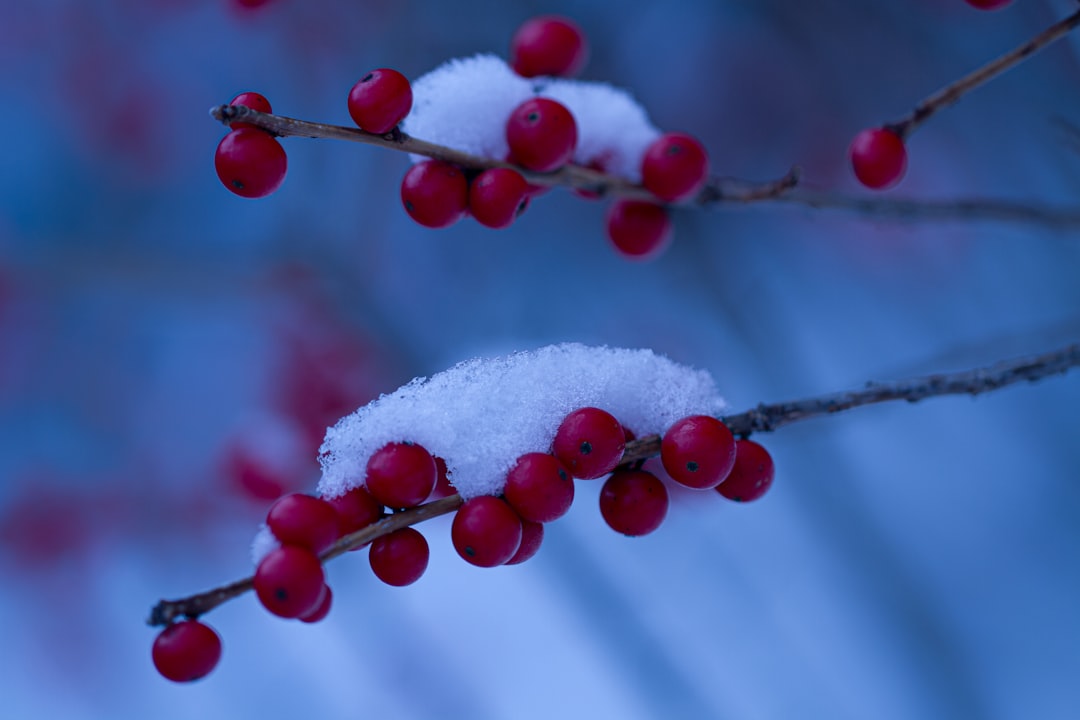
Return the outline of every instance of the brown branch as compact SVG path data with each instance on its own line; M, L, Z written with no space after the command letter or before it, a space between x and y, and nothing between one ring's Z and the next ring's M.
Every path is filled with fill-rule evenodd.
M569 163L553 173L539 173L505 162L470 154L412 137L396 129L384 135L376 135L356 128L308 121L259 112L244 106L222 105L210 109L211 116L226 125L241 122L256 126L275 135L344 140L362 143L445 161L468 169L511 168L521 173L530 184L547 187L564 186L590 192L603 197L615 197L660 202L655 196L643 187L621 178ZM696 198L690 201L702 205L725 203L750 203L773 199L797 185L799 174L796 167L777 180L760 183L724 178L711 178Z
M909 222L937 222L948 221L1025 223L1038 225L1053 229L1074 229L1080 227L1080 207L1056 207L1004 200L973 198L961 198L949 200L928 200L851 196L797 189L774 199L775 201L825 210L838 210Z
M883 126L905 139L923 123L938 111L955 103L965 94L973 90L1059 39L1080 24L1080 10L1053 25L1018 47L932 94L917 104L910 114L900 120Z
M1023 381L1035 381L1080 366L1080 342L1048 353L1001 362L987 367L960 372L937 374L889 383L871 382L863 389L768 405L762 404L752 410L720 418L736 435L745 436L755 432L770 432L789 424L876 403L898 400L917 402L927 398L948 395L977 395ZM325 562L389 533L456 510L464 502L459 495L453 495L411 509L396 513L354 533L343 537L321 555L320 559ZM152 610L147 623L153 626L167 625L181 617L197 617L252 589L253 578L249 577L206 592L176 600L161 600ZM628 443L621 461L625 466L660 454L660 435L652 435Z

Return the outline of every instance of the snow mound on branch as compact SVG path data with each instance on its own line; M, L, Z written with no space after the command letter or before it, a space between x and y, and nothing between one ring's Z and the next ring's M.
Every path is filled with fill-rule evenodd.
M678 364L651 351L564 344L497 358L468 360L429 378L419 378L357 410L328 430L320 452L322 475L318 489L322 496L335 497L363 483L367 459L381 446L394 441L414 441L446 461L454 485L464 498L501 494L507 472L519 456L527 452L548 451L558 426L569 411L591 405L607 410L638 437L661 433L684 416L695 414L717 415L726 407L709 373Z
M494 55L486 54L462 59L452 59L412 83L413 106L401 129L416 138L491 159L505 160L509 150L505 136L506 123L515 108L534 96L548 97L565 105L574 117L578 128L578 145L573 160L577 164L587 166L596 163L606 172L637 182L640 178L641 159L648 145L662 134L650 121L644 109L628 92L605 83L548 78L526 79L516 74L505 61ZM425 160L423 156L413 156L414 163Z
M520 104L534 95L533 84L518 75L501 59L493 55L479 55L469 58L449 60L412 83L413 105L409 114L402 123L402 130L416 138L487 158L505 160L509 150L505 135L505 125L512 111ZM413 156L414 163L428 158Z
M651 123L643 107L626 91L607 84L558 79L549 79L542 87L539 94L562 103L574 116L578 126L578 142L573 159L576 164L589 166L594 163L605 172L636 182L640 181L640 169L643 155L650 144L662 134Z

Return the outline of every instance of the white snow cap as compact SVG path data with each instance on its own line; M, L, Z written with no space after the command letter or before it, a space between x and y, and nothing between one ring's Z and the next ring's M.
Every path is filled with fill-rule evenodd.
M626 91L605 83L579 81L560 79L545 79L539 94L557 101L567 107L575 118L578 128L578 142L573 159L574 163L585 166L596 162L604 172L636 182L640 182L642 158L649 145L662 134L650 121L643 107Z
M417 138L483 157L505 160L509 150L505 135L506 122L515 108L535 94L530 81L518 75L501 59L494 55L478 55L470 58L451 59L412 83L413 104L410 112L401 125L403 131ZM428 158L413 156L414 163Z
M385 443L412 440L446 461L454 486L464 498L502 493L506 474L518 457L527 452L548 452L559 424L568 413L580 407L592 406L607 410L638 437L661 433L684 416L699 414L717 415L726 407L709 373L683 366L650 351L563 344L497 358L468 360L429 378L419 378L346 416L328 431L320 452L322 475L318 489L321 496L336 497L363 483L367 459Z
M508 153L505 130L507 120L518 105L535 96L548 97L565 105L574 117L578 128L578 143L573 162L587 166L596 161L606 172L635 182L639 180L641 159L646 149L661 133L650 121L645 111L628 92L605 83L549 78L524 78L518 75L498 56L488 54L462 59L452 59L412 83L413 108L402 124L402 129L414 137L487 158L505 160ZM427 158L413 156L414 163Z

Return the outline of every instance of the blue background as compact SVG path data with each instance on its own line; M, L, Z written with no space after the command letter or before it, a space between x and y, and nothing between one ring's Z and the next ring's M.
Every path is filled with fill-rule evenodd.
M233 197L215 178L211 157L223 130L205 111L244 90L262 91L280 114L347 124L346 93L368 69L390 65L415 78L448 58L505 49L516 25L537 12L566 12L587 30L593 53L583 76L631 88L660 127L699 135L720 174L764 181L801 164L808 188L861 195L847 168L846 145L858 130L903 116L917 100L1074 10L1076 3L1021 0L1002 12L980 13L959 0L552 3L276 1L252 13L223 0L76 2L7 3L0 12L0 94L0 610L7 619L0 649L0 713L6 718L368 717L421 718L1069 718L1080 708L1080 446L1080 373L983 395L863 409L763 436L779 468L772 493L743 507L707 493L676 492L667 521L653 536L630 540L610 532L595 509L598 486L580 482L572 513L550 527L541 553L526 565L483 571L461 563L450 546L446 518L424 526L434 551L428 575L408 589L382 587L357 555L329 565L336 605L326 622L311 627L272 618L248 595L206 617L225 637L222 665L201 683L176 687L154 673L144 618L157 598L182 596L248 573L248 546L266 506L238 483L234 457L272 446L285 487L313 488L318 428L378 394L467 358L565 341L650 348L711 372L735 409L1048 349L1080 337L1080 247L1076 231L982 221L907 222L778 204L676 211L676 242L658 262L637 265L618 258L603 239L603 206L557 191L539 199L510 231L493 232L468 221L442 232L418 228L401 210L397 187L408 160L390 151L338 142L286 139L290 174L277 194L256 202ZM1000 198L1060 205L1080 203L1079 141L1059 121L1080 125L1080 43L1070 38L960 101L911 137L909 174L891 198Z

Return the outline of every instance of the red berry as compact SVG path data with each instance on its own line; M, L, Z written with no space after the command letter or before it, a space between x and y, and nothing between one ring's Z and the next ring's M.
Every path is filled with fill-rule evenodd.
M407 78L396 70L383 68L371 71L353 86L348 96L348 111L353 120L361 129L374 134L384 134L396 127L408 114L412 107L413 97L411 86Z
M524 77L548 76L571 77L579 73L587 61L588 49L583 32L574 22L564 17L552 16L539 16L526 21L512 37L510 49L511 65L516 73Z
M671 220L665 207L647 202L621 199L613 203L606 216L607 234L612 244L622 255L634 260L650 260L660 255L670 243L673 236Z
M229 104L235 106L244 106L263 113L271 113L272 109L268 100L261 94L254 92L244 92L239 94L231 100ZM256 126L249 123L231 123L230 129L249 128L258 129Z
M480 223L488 228L499 229L508 227L527 207L529 185L519 172L508 168L492 168L484 171L474 179L470 185L468 202L470 214Z
M850 156L854 172L858 180L865 186L872 189L885 189L898 183L904 174L907 166L907 154L903 140L893 131L882 128L874 128L861 131L854 139L850 147Z
M662 482L652 473L641 470L621 470L613 473L604 483L599 500L601 514L608 525L617 532L630 536L639 536L651 533L660 526L666 515L669 502L667 491Z
M522 519L540 523L551 522L563 516L570 508L574 498L574 483L569 471L551 454L534 452L521 455L508 473L503 491L505 499L514 509Z
M367 464L366 484L368 491L378 502L395 509L413 507L423 502L432 494L437 480L437 466L431 454L420 445L409 442L394 442L383 446L370 457Z
M731 431L720 421L710 416L698 415L683 418L670 427L663 437L661 447L661 458L664 468L675 481L690 488L701 489L715 487L729 475L735 462L736 454L736 443Z
M370 525L380 519L383 515L384 505L372 497L365 487L360 486L350 490L338 497L325 499L336 511L338 518L338 529L339 537L350 534Z
M437 456L433 456L437 467L437 476L436 485L429 499L433 500L451 496L457 492L449 478L449 474L446 462L442 457Z
M188 682L200 679L212 671L219 662L222 651L222 645L220 637L212 628L196 620L189 619L169 625L155 639L152 648L152 660L159 673L167 679L176 682Z
M647 148L642 160L642 184L657 197L668 202L676 202L694 197L705 183L708 177L709 163L705 149L693 136L680 133L666 133L656 140Z
M322 598L322 589L325 583L325 575L319 559L311 551L295 546L282 546L268 553L259 564L254 577L254 588L260 601L271 613L283 618L297 618L315 611Z
M412 527L406 527L375 539L371 544L369 555L369 563L376 577L387 584L400 587L409 585L417 581L426 570L429 560L429 546L423 535Z
M479 496L466 501L454 516L451 530L452 542L459 555L468 562L479 567L494 567L505 563L515 555L520 546L523 532L521 518L503 499L491 496Z
M583 479L593 479L601 477L612 471L621 459L625 445L625 435L621 424L609 413L596 407L585 407L574 411L566 416L557 430L552 446L553 453L571 473L575 477Z
M230 131L218 145L215 155L215 168L222 183L232 192L242 197L257 198L266 196L278 189L284 180L287 169L287 160L285 152L280 143L269 134L261 130L245 127Z
M402 202L410 217L418 223L428 228L441 228L450 226L463 217L468 205L468 183L462 171L452 164L436 160L428 160L413 165L406 174L402 182L401 191Z
M739 502L748 502L760 498L771 486L774 476L774 463L769 453L763 446L749 439L741 439L736 442L736 457L734 466L728 477L716 487L717 491L726 498Z
M268 4L271 0L233 0L234 4L241 8L248 9L256 9Z
M531 171L548 172L556 170L571 159L577 143L577 127L573 116L565 106L548 98L532 98L519 105L512 113L506 124L506 136L513 161Z
M522 537L521 542L517 551L512 558L504 564L508 565L520 564L533 557L539 550L543 540L544 534L544 524L522 519Z
M1002 8L1010 4L1013 0L966 0L968 4L976 8L984 10L993 10Z
M332 602L332 592L329 585L324 584L320 599L317 605L309 612L299 617L301 621L309 624L319 622L327 616L331 608Z
M301 546L318 555L329 547L339 538L339 517L333 505L319 498L299 493L293 493L280 498L271 506L266 519L267 525L281 544Z

